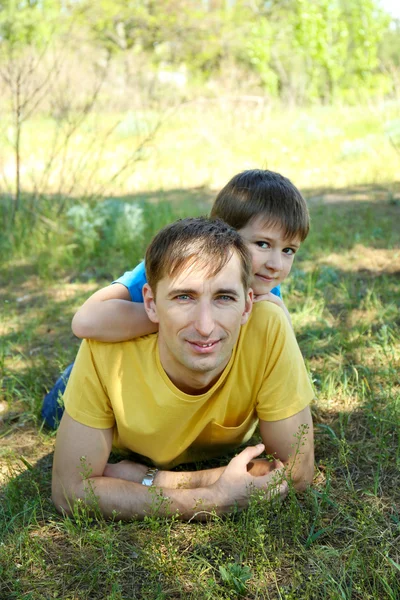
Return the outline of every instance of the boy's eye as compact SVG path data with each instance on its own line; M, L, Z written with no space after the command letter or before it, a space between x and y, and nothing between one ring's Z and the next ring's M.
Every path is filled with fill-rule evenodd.
M263 249L266 249L270 247L270 244L268 242L264 241L257 241L255 242L257 246Z
M285 254L290 255L290 256L295 254L296 253L296 249L292 248L285 248L283 251Z

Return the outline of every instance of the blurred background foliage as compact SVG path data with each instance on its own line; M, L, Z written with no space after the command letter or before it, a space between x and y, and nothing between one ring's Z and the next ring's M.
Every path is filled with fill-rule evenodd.
M56 244L65 261L100 254L106 246L118 251L125 236L121 234L122 223L134 220L138 257L159 220L153 216L166 209L172 220L180 211L176 208L149 210L162 199L163 190L199 190L189 211L207 213L212 194L239 170L258 167L281 171L303 189L393 182L397 175L400 150L400 22L392 18L377 0L204 0L197 2L189 0L0 0L0 225L4 234L0 241L3 259L45 252L50 265L56 261ZM393 197L393 190L387 185L387 198ZM106 203L103 209L95 207L100 200ZM137 203L136 209L124 204Z
M82 49L82 42L89 50L86 60L100 62L110 55L117 58L126 69L125 76L129 76L133 62L145 64L148 70L166 73L170 72L172 81L181 82L186 97L195 92L195 83L209 83L209 94L227 85L227 76L234 80L234 86L289 102L303 103L332 101L339 98L354 102L370 97L398 93L399 45L399 24L384 11L378 0L268 0L205 0L197 2L185 0L100 0L94 3L87 0L3 0L0 5L0 32L2 60L19 55L29 47L37 50L38 58L49 43L65 45L67 37L71 51Z

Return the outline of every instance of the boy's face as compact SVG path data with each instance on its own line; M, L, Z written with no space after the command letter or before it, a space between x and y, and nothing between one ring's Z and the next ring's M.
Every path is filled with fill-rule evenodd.
M282 228L277 225L273 226L266 224L261 217L256 217L239 231L252 255L252 266L254 277L253 276L252 287L253 291L256 296L262 295L267 293L280 284L289 274L293 263L294 257L300 246L300 240L298 237L290 239L284 236Z

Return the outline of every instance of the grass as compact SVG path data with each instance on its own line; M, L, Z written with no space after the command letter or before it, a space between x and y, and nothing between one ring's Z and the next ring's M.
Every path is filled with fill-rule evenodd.
M206 186L214 190L219 189L235 173L247 168L266 168L284 173L302 189L323 186L331 189L363 184L387 184L397 179L400 144L399 133L400 111L398 102L349 107L345 106L302 108L276 107L244 99L223 97L215 100L200 99L185 104L161 117L151 111L122 114L91 114L69 139L67 153L60 152L45 175L57 123L49 117L38 116L26 123L23 131L21 166L23 190L58 194L61 180L65 189L78 196L101 190L102 195L126 195L170 189L182 189ZM14 159L9 140L12 124L4 110L3 126L0 131L1 185L5 191L11 191L14 174ZM112 180L114 174L128 162L128 167L117 180ZM147 137L148 142L138 152L134 152ZM162 125L152 137L159 119ZM43 141L38 148L38 136Z
M1 271L0 380L0 598L6 600L118 600L179 598L194 599L236 598L286 600L397 600L400 596L400 435L398 306L400 302L399 275L399 184L381 182L393 179L391 167L381 173L381 181L350 186L350 164L341 190L318 178L318 188L303 186L310 203L313 230L297 258L292 275L283 292L318 396L312 408L315 424L316 466L314 486L302 495L291 494L280 507L255 497L246 511L222 518L213 515L207 523L188 523L149 516L144 522L120 523L94 519L80 508L74 519L58 516L50 500L50 481L54 434L42 428L39 415L42 398L62 368L74 358L78 345L69 328L73 312L91 292L120 274L142 255L146 241L162 223L179 215L205 212L214 193L209 187L164 189L159 205L153 200L161 195L153 191L130 196L145 208L145 233L132 248L131 256L115 248L107 254L101 245L84 252L71 242L71 230L61 217L57 222L50 203L45 212L56 229L38 221L36 229L29 229L28 216L21 215L18 230L4 236ZM361 125L354 123L352 130L359 138Z

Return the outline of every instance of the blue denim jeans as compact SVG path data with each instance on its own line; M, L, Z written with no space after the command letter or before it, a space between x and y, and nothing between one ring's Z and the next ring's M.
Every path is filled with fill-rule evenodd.
M74 363L71 363L64 371L58 379L53 387L44 398L41 413L43 419L46 425L55 430L58 426L64 411L64 407L62 397L69 379Z

